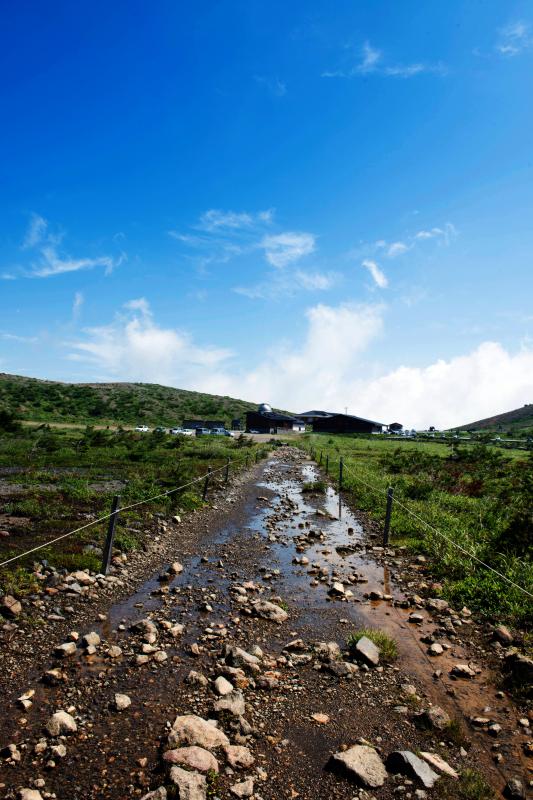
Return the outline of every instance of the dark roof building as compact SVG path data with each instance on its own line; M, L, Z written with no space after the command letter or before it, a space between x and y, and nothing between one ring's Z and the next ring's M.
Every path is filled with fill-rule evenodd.
M207 428L211 430L215 428L225 428L225 421L189 419L185 419L183 423L183 427L187 429Z
M291 431L300 432L305 430L305 423L298 418L272 411L268 404L261 404L257 411L250 411L246 413L246 431L249 432L255 431L261 433L275 433L279 431Z
M336 433L381 433L385 425L382 423L351 415L345 414L331 414L321 417L316 417L313 421L313 432Z

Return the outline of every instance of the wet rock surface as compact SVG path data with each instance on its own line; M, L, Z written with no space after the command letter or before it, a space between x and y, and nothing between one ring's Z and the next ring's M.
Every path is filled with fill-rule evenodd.
M11 800L26 786L27 797L78 800L131 797L158 800L176 796L199 800L208 797L305 798L389 798L431 795L431 785L472 765L486 772L500 792L511 777L527 785L528 775L515 751L525 748L532 734L497 690L483 667L483 654L472 645L472 622L465 609L458 613L429 591L427 601L409 571L412 562L400 552L375 547L374 528L365 521L365 531L346 506L338 519L338 498L333 490L315 498L302 495L301 486L317 474L300 452L282 447L265 467L257 468L249 480L211 499L213 508L193 514L187 524L167 520L167 534L153 552L117 563L116 583L104 583L89 573L72 575L61 603L55 598L47 610L60 619L48 621L44 635L35 636L6 615L2 658L7 681L1 710L0 793ZM354 657L345 643L349 634L360 626L385 628L399 642L400 660L394 664L382 663L368 644L366 656ZM500 723L497 752L487 729ZM443 651L431 659L426 648L438 641ZM461 737L450 732L448 719L458 721ZM472 675L452 674L457 664L467 666ZM490 725L475 726L471 718L486 717ZM416 574L427 567L416 561ZM124 598L113 605L112 596Z

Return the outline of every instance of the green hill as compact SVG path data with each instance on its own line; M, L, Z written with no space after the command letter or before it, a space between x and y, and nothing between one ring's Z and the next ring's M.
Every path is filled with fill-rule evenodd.
M507 432L517 435L529 430L533 431L533 404L526 404L523 407L487 418L462 426L458 429L471 431L480 430Z
M0 408L8 409L20 419L37 421L97 424L118 424L132 425L144 423L150 426L162 425L167 426L178 425L186 418L223 420L228 427L233 419L242 418L246 411L257 409L257 404L228 397L178 389L155 384L131 383L112 383L76 384L48 381L0 373Z

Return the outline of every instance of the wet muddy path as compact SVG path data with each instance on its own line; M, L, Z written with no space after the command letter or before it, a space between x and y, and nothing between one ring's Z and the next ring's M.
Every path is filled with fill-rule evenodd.
M388 559L346 506L331 486L324 495L302 492L303 485L319 478L317 467L293 449L280 449L262 468L228 518L201 537L202 550L187 558L176 552L175 561L183 561L183 570L174 576L166 572L167 563L125 600L115 604L89 628L102 638L93 655L78 647L73 657L49 662L58 672L44 683L39 671L19 691L35 690L31 706L22 712L13 696L2 701L1 746L15 743L22 758L15 763L0 764L0 790L13 799L19 786L37 786L43 795L62 799L139 797L167 781L161 766L161 749L175 714L193 713L209 719L214 699L211 685L189 677L192 670L210 681L223 671L222 651L227 644L264 651L263 678L245 686L249 734L237 733L255 753L255 797L353 798L354 786L324 769L332 752L361 738L375 744L385 754L395 749L436 751L458 771L471 765L480 769L500 792L509 777L529 778L521 747L527 736L517 728L517 713L469 645L469 618L458 621L462 635L438 639L448 646L438 658L430 657L421 639L439 625L425 609L400 606L415 589L400 583L401 563L392 552ZM369 626L386 630L398 641L399 659L395 665L342 676L321 667L308 653L312 642L336 642L343 648L351 631ZM412 715L432 704L440 706L460 725L461 737L452 743L443 731L418 731ZM63 708L77 721L77 733L63 738L67 754L58 758L42 731L48 717ZM289 611L289 619L280 626L254 615L254 597L277 602ZM397 776L372 793L381 800L416 788ZM497 741L470 725L470 717L483 717L502 726ZM474 663L479 672L470 680L453 680L449 673L455 663ZM227 797L235 776L226 766L217 779L215 796ZM148 618L158 629L151 645L131 625ZM116 691L130 696L132 706L120 713L113 708ZM299 658L283 648L295 638L306 644ZM331 596L332 581L342 582L345 594ZM327 723L316 723L313 713L327 716ZM413 611L421 611L419 622L408 621ZM406 694L405 685L411 685L416 694ZM501 764L494 761L495 752L501 753Z

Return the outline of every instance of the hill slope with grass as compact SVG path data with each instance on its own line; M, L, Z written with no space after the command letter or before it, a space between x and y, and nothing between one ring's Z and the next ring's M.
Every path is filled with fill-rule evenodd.
M161 425L169 426L179 424L186 418L203 418L223 420L228 427L233 419L242 418L247 410L256 410L257 404L233 398L173 388L155 384L133 383L104 383L84 384L62 383L0 373L0 407L10 411L19 419L46 422L134 425L141 422L150 426Z
M461 426L458 429L471 431L476 430L483 430L506 431L517 433L526 429L533 429L533 404L529 403L520 408Z

